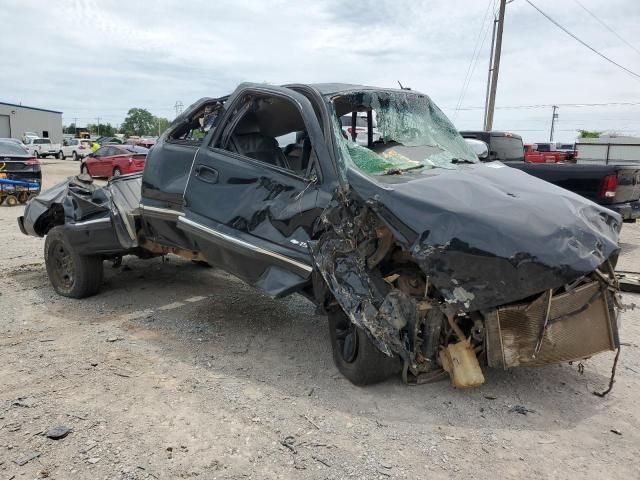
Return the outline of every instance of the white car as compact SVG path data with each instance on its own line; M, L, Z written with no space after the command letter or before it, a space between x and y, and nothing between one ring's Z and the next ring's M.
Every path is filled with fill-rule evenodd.
M91 148L92 140L86 139L70 138L72 139L65 139L62 146L61 150L64 158L72 157L73 161L78 161L91 153Z
M358 115L356 122L356 136L355 140L358 145L367 146L368 141L367 138L368 133L367 130L367 117L365 116ZM352 115L345 115L340 118L342 129L348 137L350 139L352 139ZM377 124L375 118L372 119L373 125L373 142L380 141L381 136L377 129Z
M60 144L53 144L49 138L41 138L25 137L25 144L28 151L37 158L51 156L64 159Z

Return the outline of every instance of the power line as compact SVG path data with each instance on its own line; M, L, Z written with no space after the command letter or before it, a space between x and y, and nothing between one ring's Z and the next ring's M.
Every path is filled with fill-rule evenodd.
M530 5L551 22L567 34L586 47L607 61L625 71L640 80L640 74L634 72L619 64L613 60L601 53L591 46L572 33L547 14L540 9L529 0L526 0Z
M575 4L576 3L584 10L604 27L617 37L620 40L639 54L640 54L640 49L637 48L621 36L607 24L586 7L578 0L574 0Z
M618 106L639 106L640 102L608 102L604 103L564 103L544 104L522 105L502 106L494 108L499 109L532 109L547 108L555 106L562 107L575 107L579 108L586 107L595 107ZM473 110L482 109L485 107L475 106L469 107L461 107L457 110Z
M479 55L485 42L488 29L485 30L486 20L491 6L495 0L489 0L481 25L481 28L478 34L472 55L463 81L463 85L459 95L456 107L456 112L463 102L472 76L473 76Z

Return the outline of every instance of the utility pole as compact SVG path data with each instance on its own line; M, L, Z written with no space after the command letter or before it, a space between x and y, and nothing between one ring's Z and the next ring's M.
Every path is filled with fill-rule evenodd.
M558 108L559 107L554 105L552 108L553 108L552 112L552 116L550 132L550 137L549 142L553 142L554 137L554 133L555 121L558 119L559 115L557 112Z
M98 117L96 118L97 122L97 126L98 130L97 135L100 136L100 118L102 117Z
M495 49L492 63L491 80L488 103L484 129L488 131L492 130L498 77L500 61L505 12L506 6L506 0L500 0L500 4L495 43Z
M487 84L485 98L485 104L483 122L483 124L486 128L487 122L488 105L490 93L491 77L493 69L493 61L495 45L495 41L497 22L497 20L494 16L492 35L489 66L487 77Z
M181 112L182 114L183 103L180 101L176 101L175 105L174 106L176 114L176 118Z

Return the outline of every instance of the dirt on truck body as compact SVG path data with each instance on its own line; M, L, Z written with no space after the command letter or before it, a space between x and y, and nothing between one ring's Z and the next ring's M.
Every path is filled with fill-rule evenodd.
M172 253L216 265L274 296L302 293L327 314L335 364L354 384L374 383L398 372L408 384L440 379L447 372L455 387L473 387L484 383L482 367L511 368L581 360L619 347L618 328L619 294L614 272L621 221L620 216L584 198L496 162L481 163L430 97L417 92L335 84L271 86L244 83L230 97L200 100L174 121L149 154L143 175L121 176L102 189L82 177L73 178L31 201L19 223L24 233L53 237L44 249L50 278L58 293L79 297L98 292L103 261L134 253L142 258ZM367 146L356 142L356 122L367 122ZM340 118L350 115L354 128L344 131Z

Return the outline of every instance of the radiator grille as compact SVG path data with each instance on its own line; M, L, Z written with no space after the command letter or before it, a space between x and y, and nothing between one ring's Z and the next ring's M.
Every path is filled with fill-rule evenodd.
M549 321L543 334L539 352L535 355L535 349L543 329L548 303L548 295L543 295L530 304L515 305L498 309L487 317L487 357L489 366L506 368L522 366L539 366L583 359L600 352L615 349L615 339L606 290L601 289L600 283L595 281L577 288L570 292L552 297L549 313Z

